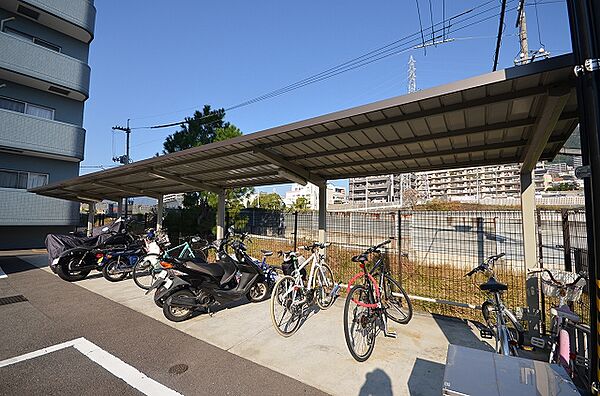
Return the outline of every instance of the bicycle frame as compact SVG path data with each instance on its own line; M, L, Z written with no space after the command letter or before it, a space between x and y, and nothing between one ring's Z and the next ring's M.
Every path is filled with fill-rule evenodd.
M291 293L293 293L293 305L297 305L304 304L305 300L296 301L295 294L298 288L309 291L313 290L314 278L317 270L322 271L321 263L322 255L320 254L320 250L316 249L311 255L303 264L293 271L292 275L294 278L294 287L291 287L282 297L287 297ZM307 284L305 285L301 274L301 270L306 267L311 262L311 267L309 275L307 279Z

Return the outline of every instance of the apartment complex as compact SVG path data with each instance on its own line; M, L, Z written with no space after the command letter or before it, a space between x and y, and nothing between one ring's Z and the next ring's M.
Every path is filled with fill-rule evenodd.
M407 175L386 175L349 179L349 202L367 202L371 203L390 202L400 203L407 191L417 191L420 200L440 199L457 200L464 198L505 198L518 197L520 193L519 164L507 164L509 165L487 166L425 172ZM563 163L556 164L545 162L541 162L536 165L534 176L537 191L544 191L552 182L550 175L563 181L574 181L573 168Z
M300 197L305 198L310 209L318 209L319 187L311 183L308 183L304 186L294 183L289 191L286 192L283 201L285 205L290 207L294 205ZM334 185L331 183L327 183L327 204L342 204L347 203L347 199L346 188Z
M0 0L0 249L36 247L42 245L47 232L70 232L79 219L79 204L28 193L27 189L77 176L84 153L85 131L82 127L84 104L89 95L90 69L88 62L89 45L93 38L96 10L92 0Z

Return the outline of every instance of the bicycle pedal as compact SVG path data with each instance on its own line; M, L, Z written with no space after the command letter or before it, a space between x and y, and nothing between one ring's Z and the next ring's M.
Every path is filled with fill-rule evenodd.
M384 332L384 334L386 337L395 338L397 337L397 333L392 331L386 331L388 332Z
M541 348L541 349L545 348L546 342L544 339L536 337L531 337L531 338L530 342L533 347Z
M480 334L481 338L486 339L490 339L494 338L494 334L490 329L486 328L482 328L481 330L480 328Z
M534 349L534 347L530 345L522 345L520 348L525 351L533 351Z

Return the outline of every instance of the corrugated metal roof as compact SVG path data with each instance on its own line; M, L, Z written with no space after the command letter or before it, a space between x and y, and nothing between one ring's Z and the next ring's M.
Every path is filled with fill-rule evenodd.
M275 184L303 180L316 182L344 178L472 166L535 161L554 157L578 123L572 55L565 55L523 66L515 67L424 90L231 139L141 161L113 169L93 173L31 190L38 194L74 200L97 199L113 199L124 196L156 196L160 194L202 190L216 191L224 188Z

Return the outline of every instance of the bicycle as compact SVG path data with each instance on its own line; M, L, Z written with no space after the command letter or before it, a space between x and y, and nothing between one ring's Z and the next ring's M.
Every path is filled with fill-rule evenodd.
M272 323L279 334L285 337L289 337L297 331L304 313L304 307L315 301L319 308L325 310L333 304L337 286L334 282L333 271L324 263L325 258L321 251L331 244L314 243L303 247L304 249L311 252L311 256L305 260L295 252L290 251L286 252L279 251L279 255L284 257L282 268L284 276L279 278L273 289L270 302ZM310 272L307 279L306 269L310 263Z
M352 257L352 261L358 263L362 271L355 275L348 283L348 292L344 308L344 331L346 344L353 358L360 362L366 361L373 352L378 329L382 324L384 336L395 338L397 333L388 330L387 318L399 324L407 324L411 319L413 314L412 305L409 296L396 280L392 278L381 251L382 247L392 242L387 240L379 244L371 247L359 255ZM378 254L378 258L370 271L365 268L371 254ZM361 284L353 285L360 277L365 281ZM358 349L362 346L364 350Z
M167 234L159 235L155 240L147 242L148 254L141 258L135 265L132 272L132 277L136 285L143 289L148 290L156 280L157 276L163 269L160 263L165 259L171 258L170 253L182 249L177 256L178 259L196 258L197 254L192 247L192 244L202 241L200 237L191 237L187 239L181 244L165 250L170 244ZM204 246L199 250L206 259L206 252L210 247L215 247L204 240Z
M559 304L551 308L550 312L552 316L551 322L549 363L555 363L561 365L572 379L579 381L582 386L589 386L589 360L584 356L579 356L571 345L571 334L576 328L589 335L589 328L582 326L580 317L572 311L567 302L579 301L587 281L585 273L576 274L572 272L565 271L544 269L530 269L529 275L541 274L540 278L543 294L548 297L559 297ZM541 343L544 347L546 342L542 339Z
M491 294L493 297L485 301L481 306L482 314L488 328L480 329L480 334L482 338L487 339L495 338L496 343L495 347L496 353L508 356L518 356L518 349L523 347L525 331L512 311L505 306L502 300L502 294L508 290L508 286L497 281L495 277L494 268L496 261L505 256L505 252L489 257L481 264L471 270L465 276L471 276L476 273L481 272L488 276L488 282L479 285L480 290ZM512 327L507 326L510 323Z

